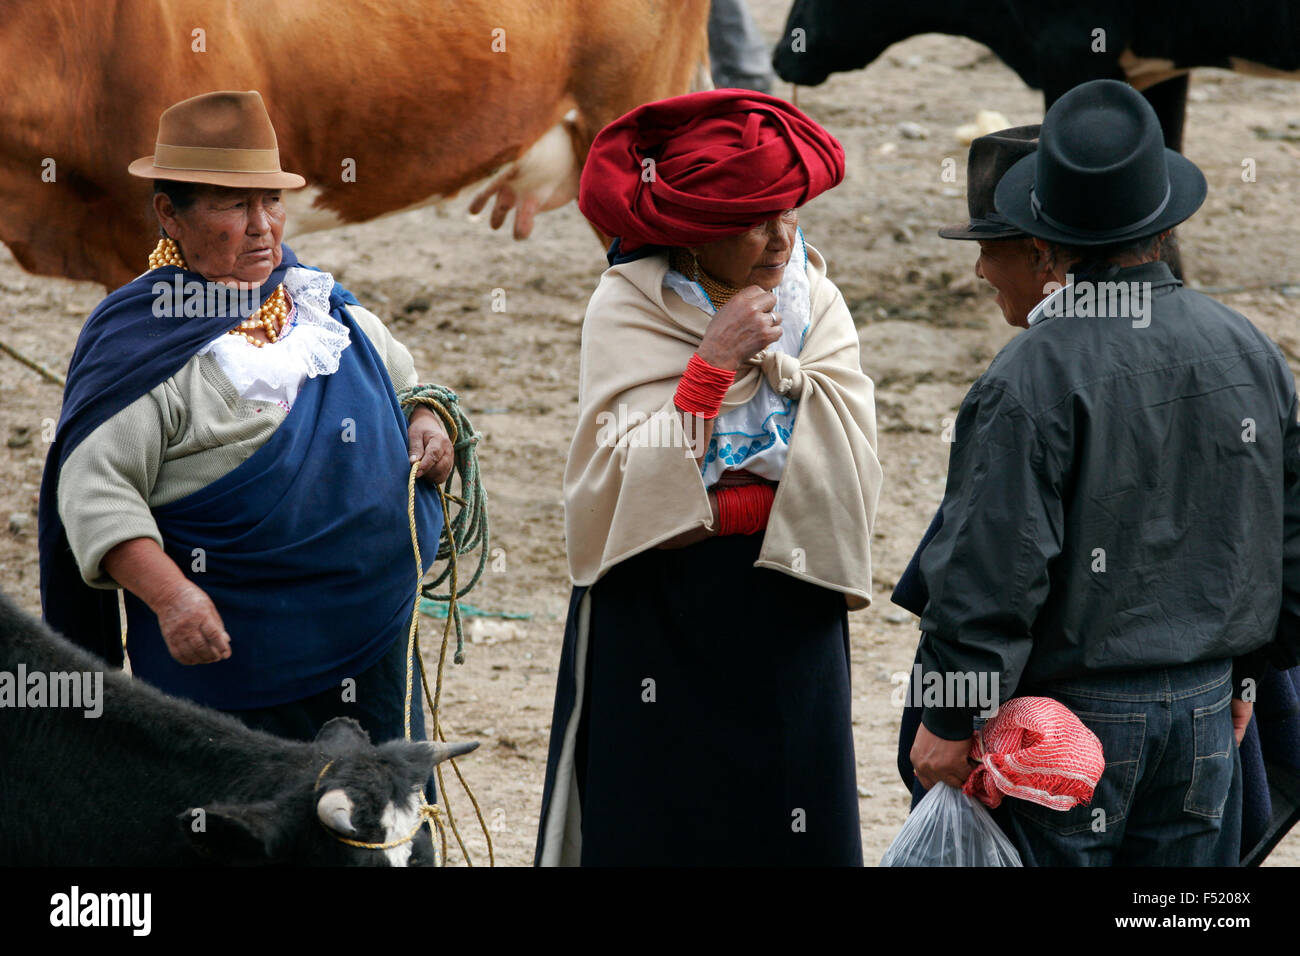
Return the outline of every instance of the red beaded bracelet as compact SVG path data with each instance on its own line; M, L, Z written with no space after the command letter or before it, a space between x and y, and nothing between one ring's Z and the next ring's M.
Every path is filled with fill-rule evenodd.
M674 400L676 406L683 411L708 419L716 418L726 393L734 381L736 372L712 366L695 353L691 357L677 387Z
M718 489L715 493L719 516L717 535L754 534L765 529L775 495L775 489L771 484L755 483Z

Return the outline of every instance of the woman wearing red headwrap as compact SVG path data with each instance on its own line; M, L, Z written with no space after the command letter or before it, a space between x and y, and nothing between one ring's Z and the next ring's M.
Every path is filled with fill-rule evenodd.
M846 611L870 603L869 542L880 484L872 382L861 370L853 321L820 256L798 229L798 207L843 179L843 149L826 131L783 100L749 91L717 90L646 104L611 124L594 141L581 179L580 208L599 229L614 238L608 268L589 304L583 329L579 417L564 478L567 549L574 586L563 647L536 860L547 864L861 864L850 702Z

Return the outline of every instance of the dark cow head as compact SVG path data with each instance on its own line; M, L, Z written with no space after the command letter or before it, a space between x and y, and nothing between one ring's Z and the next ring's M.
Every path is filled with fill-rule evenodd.
M773 62L776 71L784 80L801 85L817 85L825 81L831 73L859 69L869 64L889 46L914 33L916 14L908 0L893 0L887 3L864 2L860 0L795 0L789 13L784 31L774 50Z
M245 804L215 804L182 812L177 820L193 847L210 862L241 865L285 864L289 865L402 866L432 865L432 843L426 827L416 838L385 850L350 846L339 838L374 844L396 842L408 836L419 821L425 783L438 762L474 750L478 742L444 743L394 741L375 747L360 724L350 718L336 718L325 724L314 741L322 760L275 799Z

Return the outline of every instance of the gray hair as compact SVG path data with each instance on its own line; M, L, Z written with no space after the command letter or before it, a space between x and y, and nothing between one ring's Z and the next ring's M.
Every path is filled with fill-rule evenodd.
M1099 246L1074 246L1048 240L1047 259L1049 267L1060 265L1068 266L1068 271L1078 275L1106 270L1121 260L1130 258L1145 259L1149 258L1166 259L1177 254L1177 241L1172 233L1162 240L1161 235L1157 234L1139 239Z

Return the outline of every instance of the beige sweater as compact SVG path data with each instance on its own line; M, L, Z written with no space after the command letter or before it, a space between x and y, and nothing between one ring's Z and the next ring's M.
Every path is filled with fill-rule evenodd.
M288 413L277 404L242 399L211 353L193 357L179 371L99 426L68 456L59 474L57 501L68 539L84 579L93 587L112 588L118 585L100 568L104 555L117 544L143 536L163 544L150 508L170 503L202 488L233 470L266 442ZM410 352L393 338L378 316L354 305L349 310L384 362L396 390L416 385L417 378Z

